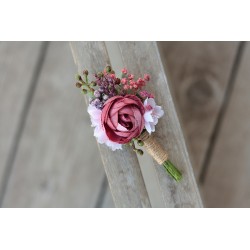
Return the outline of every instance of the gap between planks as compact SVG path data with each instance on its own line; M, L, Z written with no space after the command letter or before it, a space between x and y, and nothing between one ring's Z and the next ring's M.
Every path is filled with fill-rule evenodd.
M208 147L205 153L205 155L202 166L201 165L201 170L199 178L199 182L202 186L203 185L206 179L207 173L209 166L219 134L221 129L222 123L230 101L235 84L239 69L240 64L242 60L242 56L245 48L245 43L247 42L240 42L238 46L238 48L232 68L227 87L224 96L223 101L218 114L209 142Z
M250 89L249 81L250 77L249 71L250 65L250 49L249 42L247 42L236 79L234 89L222 123L221 130L218 136L217 140L204 184L202 188L205 200L208 207L250 207L250 188L249 184L250 174L249 161L250 143L250 109L248 108L250 105L250 101L249 97Z

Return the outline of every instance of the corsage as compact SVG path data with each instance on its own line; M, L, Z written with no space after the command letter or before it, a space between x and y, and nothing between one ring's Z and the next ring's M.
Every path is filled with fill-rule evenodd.
M76 86L81 89L82 93L87 94L89 98L88 112L90 116L92 125L94 129L94 134L99 144L105 144L113 150L121 150L126 145L131 146L134 151L140 155L143 155L143 150L136 147L136 145L143 146L158 164L163 166L169 175L177 181L181 180L182 176L181 172L177 169L169 159L167 153L152 135L159 120L164 114L162 107L157 105L153 94L143 89L150 80L150 75L146 74L142 77L136 79L134 75L129 73L126 68L122 69L120 78L118 78L110 66L106 66L103 71L95 74L92 81L89 80L88 71L84 70L82 76L77 74L77 81Z

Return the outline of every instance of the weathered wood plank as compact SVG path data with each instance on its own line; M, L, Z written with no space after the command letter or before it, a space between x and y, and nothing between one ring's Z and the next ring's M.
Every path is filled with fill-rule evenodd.
M202 203L200 197L194 177L193 172L186 149L184 140L178 119L175 110L164 72L156 42L119 42L119 44L123 58L124 64L129 70L134 72L138 76L147 73L151 73L152 83L148 85L148 89L155 93L156 99L159 105L163 106L165 113L164 117L160 119L155 135L158 140L169 153L171 159L179 168L183 173L183 180L179 183L177 183L168 176L162 167L160 167L157 163L152 161L155 167L155 173L160 185L161 193L163 201L166 207L201 207Z
M104 175L101 160L97 152L98 150L92 132L84 101L80 98L80 94L74 86L75 67L68 43L56 42L58 43L51 43L40 76L26 124L7 190L3 204L4 207L94 207L99 194L101 185Z
M18 132L23 111L28 92L32 84L33 74L39 57L39 53L41 49L41 42L1 42L0 45L0 160L0 200L3 194L8 176L9 164L13 156L11 155L17 142Z
M142 173L143 177L150 200L151 206L154 207L164 207L164 203L161 198L159 185L154 173L155 172L151 157L146 154L145 153L143 157L138 157L138 159ZM106 47L112 67L115 71L116 72L120 72L123 67L124 69L124 64L120 48L118 42L110 41L106 41L105 43Z
M149 207L151 206L142 176L136 156L131 149L125 149L122 151L116 151L115 153L105 146L99 145L99 147L105 169L109 182L110 187L114 202L117 207ZM72 42L71 45L74 58L80 72L86 68L93 73L102 70L105 65L109 63L109 59L104 42Z
M101 207L104 208L113 208L114 206L113 198L109 189L109 188L108 186L108 190L105 194L102 205Z
M159 44L162 54L162 58L164 63L177 110L182 124L183 130L196 176L198 177L200 173L214 127L223 99L224 95L229 79L230 74L237 50L238 42L160 42Z
M244 52L231 97L227 110L226 110L220 131L209 166L203 190L205 202L208 207L250 207L250 170L249 166L250 158L249 154L250 150L250 87L249 83L250 79L250 44L247 42Z

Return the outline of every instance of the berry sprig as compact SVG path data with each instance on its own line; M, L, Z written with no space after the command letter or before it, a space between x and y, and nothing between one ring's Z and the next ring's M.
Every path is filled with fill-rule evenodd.
M122 69L122 74L121 78L118 78L115 73L111 66L107 65L103 71L98 73L94 74L94 81L89 82L88 75L88 71L86 70L83 71L83 76L78 74L76 77L77 80L76 87L81 88L83 94L88 94L90 98L90 103L94 105L96 108L101 109L106 101L110 98L119 95L124 96L128 94L132 94L138 96L142 101L148 98L154 98L153 94L150 93L145 90L142 90L146 85L149 80L150 82L150 76L146 73L142 79L141 77L136 80L134 74L129 74L126 68Z
M82 89L82 93L85 94L89 94L90 97L94 95L94 93L95 89L92 87L96 86L95 82L93 82L89 83L88 76L88 71L86 70L83 71L83 77L85 78L85 82L82 77L82 76L78 74L77 73L76 78L78 81L76 83L76 87Z

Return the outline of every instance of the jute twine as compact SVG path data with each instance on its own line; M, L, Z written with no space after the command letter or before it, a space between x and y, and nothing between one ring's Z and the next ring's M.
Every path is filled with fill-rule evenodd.
M147 151L153 158L157 163L161 165L168 159L168 155L167 153L157 141L153 136L149 135L150 134L146 131L141 134L139 139L143 141L144 143L144 145Z

